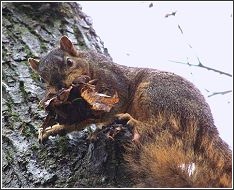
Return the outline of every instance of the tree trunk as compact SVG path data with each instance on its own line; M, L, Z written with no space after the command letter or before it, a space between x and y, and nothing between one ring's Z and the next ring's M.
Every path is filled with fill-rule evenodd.
M45 111L37 105L44 95L44 88L37 75L29 67L27 61L28 57L39 58L46 54L48 51L56 46L61 36L66 34L81 49L86 49L93 48L109 56L107 51L104 47L102 42L93 29L91 18L82 12L80 4L74 3L35 3L2 2L2 9L2 96L2 187L9 188L60 187L127 187L131 186L131 182L127 177L121 153L122 149L120 143L115 141L111 141L104 137L98 141L90 142L86 140L89 131L86 129L80 132L76 132L62 137L57 136L52 138L44 145L40 145L37 138L38 132L38 128L42 123L45 118Z

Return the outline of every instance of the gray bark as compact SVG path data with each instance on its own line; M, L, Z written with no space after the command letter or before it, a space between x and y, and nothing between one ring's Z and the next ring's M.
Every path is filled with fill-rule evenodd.
M7 188L28 187L32 188L39 187L130 187L131 183L125 172L124 164L122 160L122 150L121 143L115 141L111 141L105 137L94 142L90 142L86 140L89 131L86 130L61 137L57 136L51 139L45 145L40 145L37 138L38 130L46 116L45 111L37 105L44 95L44 85L39 81L39 76L32 71L27 62L28 57L39 58L58 45L58 41L62 35L67 35L81 49L88 49L93 48L104 54L108 55L107 51L92 27L92 21L82 10L80 5L75 3L35 3L2 2L2 97L2 187Z

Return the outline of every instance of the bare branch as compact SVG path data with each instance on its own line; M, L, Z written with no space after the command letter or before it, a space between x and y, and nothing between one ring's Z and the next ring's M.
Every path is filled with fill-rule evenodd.
M232 92L232 90L226 90L228 91L217 92L211 93L213 94L208 95L208 97L211 97L215 95L224 95L228 93Z
M184 64L191 66L195 66L203 68L209 70L211 70L220 74L226 75L227 76L232 77L232 75L228 73L222 71L209 67L206 66L202 64L199 58L200 57L197 57L199 65L198 63L198 65L190 64L188 60L187 63L178 61L169 60L169 61L177 63ZM171 16L173 15L174 17L177 11L171 13L170 14L166 14L165 17ZM181 34L183 35L183 31L180 25L178 23L178 28ZM192 46L188 43L187 44L192 50Z
M198 57L197 57L199 64L197 65L191 64L188 62L182 62L178 61L168 60L168 61L176 63L184 64L190 66L194 66L203 68L209 70L211 70L220 74L226 75L227 76L232 77L232 75L228 73L222 71L209 67L206 66L201 63Z
M232 77L232 75L228 73L222 71L209 67L206 66L202 64L199 58L197 57L199 64L198 66L204 68L208 70L213 70L211 71L217 72L221 74L228 75L226 76Z
M178 27L181 33L182 35L183 33L183 31L180 25L178 23Z
M191 49L192 47L188 42L187 44Z

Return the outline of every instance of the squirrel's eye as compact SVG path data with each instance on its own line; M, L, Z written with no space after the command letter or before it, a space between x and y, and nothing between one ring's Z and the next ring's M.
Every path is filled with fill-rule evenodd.
M70 68L73 64L73 61L69 58L67 58L67 64Z

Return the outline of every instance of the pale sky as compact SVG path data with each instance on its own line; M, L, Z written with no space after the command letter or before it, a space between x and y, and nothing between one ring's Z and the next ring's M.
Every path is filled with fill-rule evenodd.
M232 90L232 77L221 75L212 71L171 62L167 60L186 62L188 61L192 64L198 64L196 56L206 66L214 68L229 73L233 75L233 1L226 2L222 1L218 2L164 2L160 1L136 2L84 2L79 2L82 6L85 13L93 18L93 27L104 43L114 61L114 62L128 66L149 67L176 73L186 78L195 84L199 88L209 104L212 111L215 123L222 138L232 147L233 141L233 92L223 95L216 95L208 98L208 96L214 92ZM165 19L165 15L173 12L177 11L175 16L170 16ZM183 32L183 36L179 29L178 24ZM149 8L151 2L153 3L153 7Z

